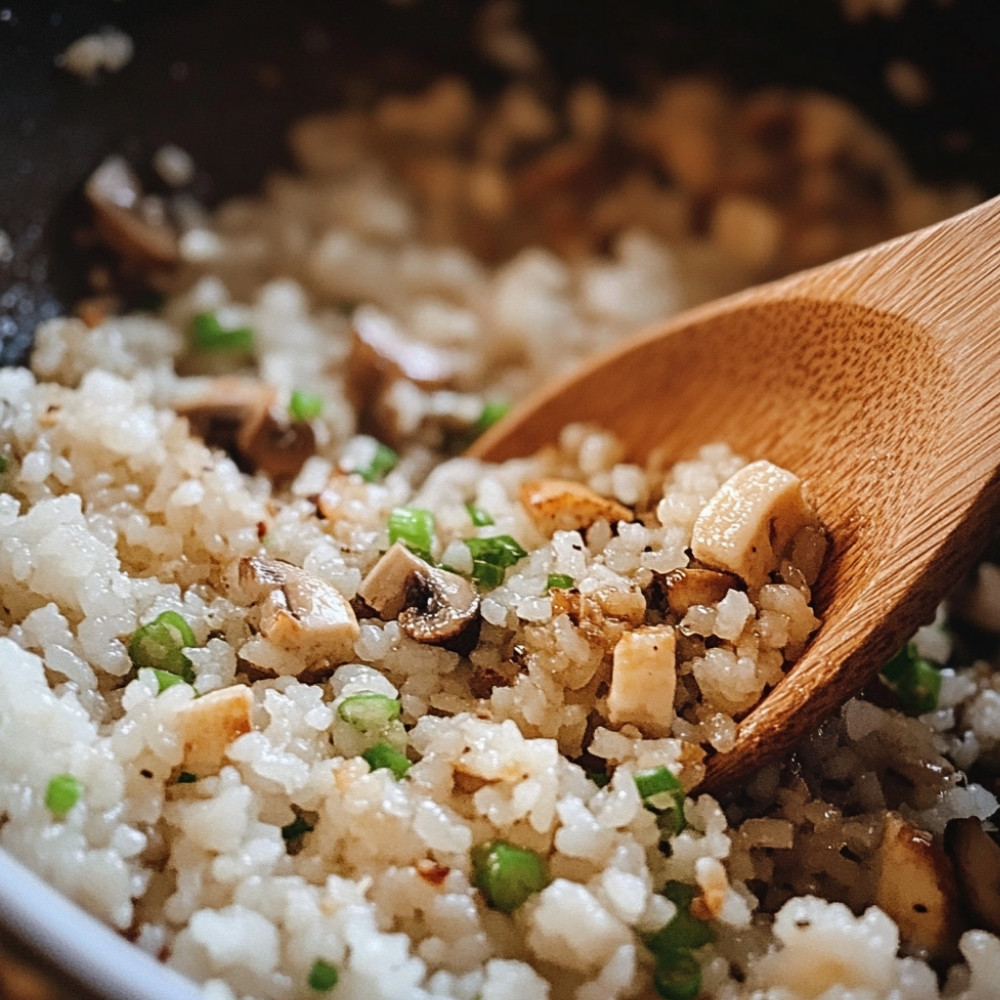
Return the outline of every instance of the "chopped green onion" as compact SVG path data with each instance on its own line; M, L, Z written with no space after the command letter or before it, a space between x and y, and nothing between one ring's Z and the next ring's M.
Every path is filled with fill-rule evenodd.
M393 449L378 441L373 457L367 465L354 470L367 482L372 483L380 480L398 464L399 456Z
M223 327L214 313L204 312L194 316L191 323L192 341L193 347L198 350L216 352L238 352L250 350L253 345L253 331L248 328L227 329Z
M654 984L659 995L666 1000L691 1000L699 994L701 986L701 969L691 953L714 939L714 935L708 924L690 915L690 905L696 894L695 888L682 882L670 881L661 892L676 905L677 911L672 919L657 931L645 938L645 943L655 958Z
M187 683L192 683L195 678L192 664L182 649L197 646L196 638L190 626L182 616L173 611L164 611L152 621L142 626L133 633L128 645L129 657L136 668L148 667L175 674Z
M690 953L679 952L662 961L658 960L655 966L653 977L654 986L659 996L667 1000L694 1000L701 991L702 978L700 965Z
M596 771L587 771L587 777L599 788L603 788L610 782L610 776L604 771Z
M428 561L432 560L432 550L434 531L434 516L429 510L413 507L396 507L390 514L388 528L390 545L400 540L415 554Z
M568 589L572 588L574 584L574 580L572 576L565 574L551 574L547 576L546 592L551 591L553 589Z
M9 463L6 457L0 455L0 474L5 473L8 469Z
M364 751L361 756L369 765L372 771L380 769L389 769L396 779L402 779L407 773L412 763L405 755L386 743L381 742Z
M305 422L319 417L323 409L323 399L320 394L302 389L295 389L291 394L288 407L289 414L294 421Z
M320 992L327 992L331 990L337 985L339 978L339 973L336 966L321 959L317 959L311 968L308 978L308 985L312 990Z
M495 522L493 517L487 512L477 507L470 502L465 505L473 524L477 526L492 526Z
M176 780L178 784L183 784L194 783L198 781L197 775L191 772L185 771L180 771Z
M685 792L683 786L673 773L665 765L639 771L634 774L635 783L645 808L657 814L659 826L670 835L678 833L686 827L684 811Z
M463 540L473 558L472 578L488 589L499 585L503 582L505 569L515 564L528 554L510 535L500 535L487 538L470 538Z
M473 432L478 435L483 433L506 415L510 409L510 403L502 401L488 401L485 405L473 425Z
M472 848L471 855L472 871L474 884L481 890L489 906L507 914L521 906L531 895L542 890L549 882L547 867L542 857L533 850L518 847L506 841L497 839Z
M401 712L400 702L385 695L372 692L362 692L343 699L338 708L338 713L341 718L359 732L363 734L381 731L391 722L400 718Z
M181 676L168 670L157 668L152 668L157 681L158 689L158 693L161 693L169 688L178 684L186 683L185 679Z
M932 711L937 707L942 681L940 670L934 663L918 654L915 643L910 642L883 667L880 675L896 693L903 709L909 715L919 715Z
M83 792L83 783L77 778L68 772L54 776L49 780L45 794L45 805L54 816L61 819L67 815L79 800Z
M315 830L314 826L307 821L300 815L296 815L295 819L290 823L281 828L281 834L283 839L287 842L298 840L306 834Z

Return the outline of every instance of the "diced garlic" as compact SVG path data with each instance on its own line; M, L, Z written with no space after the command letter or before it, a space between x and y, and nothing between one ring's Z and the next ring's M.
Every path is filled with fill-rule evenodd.
M608 698L609 720L616 725L632 723L647 737L660 738L669 734L674 714L674 698L676 683L676 638L672 626L661 625L643 627L623 635L614 648L611 686Z
M182 764L183 768L199 776L212 774L218 771L224 759L227 748L236 738L252 730L253 695L248 685L236 685L213 691L185 703L178 711L176 720L184 748Z
M695 558L707 566L734 573L753 588L764 585L770 572L778 567L780 556L800 529L817 521L803 497L801 483L797 476L765 460L750 463L729 478L710 499L698 516L693 527L691 549Z

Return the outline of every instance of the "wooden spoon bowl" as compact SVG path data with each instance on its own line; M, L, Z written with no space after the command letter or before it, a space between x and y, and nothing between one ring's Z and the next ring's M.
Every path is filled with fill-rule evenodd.
M950 220L825 266L701 307L639 335L524 403L477 442L472 454L494 461L531 453L555 440L564 424L585 420L619 435L632 462L662 455L667 463L690 456L706 443L723 440L748 459L766 458L799 474L833 542L814 594L822 624L802 658L739 724L734 749L709 757L703 789L729 784L789 749L868 681L932 612L986 540L1000 506L1000 207L1000 198Z

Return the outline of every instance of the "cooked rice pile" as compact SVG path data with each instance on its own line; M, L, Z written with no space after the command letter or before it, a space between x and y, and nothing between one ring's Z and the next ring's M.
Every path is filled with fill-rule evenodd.
M0 664L0 843L94 913L223 998L355 997L556 998L674 997L987 998L1000 974L1000 941L968 914L942 841L950 820L994 815L1000 688L987 664L943 669L937 702L910 718L887 687L848 705L789 760L765 768L723 803L681 795L699 781L705 750L728 748L738 719L797 657L817 623L808 603L825 542L805 500L774 558L763 567L690 560L716 497L751 467L719 443L668 468L634 466L599 428L569 427L549 452L496 467L453 457L493 399L512 398L583 354L687 303L949 213L969 195L920 190L885 139L832 99L774 93L738 100L700 82L666 85L648 106L613 104L595 87L579 87L557 111L520 86L481 107L462 84L448 79L424 95L304 123L293 137L304 173L272 179L263 197L229 204L211 219L182 204L177 270L161 278L167 299L158 315L104 316L97 305L40 329L31 370L0 371L0 580L4 609ZM629 687L630 671L669 643L677 690ZM996 628L994 571L985 571L967 601L979 624ZM952 638L940 624L916 637L920 656L948 663ZM886 182L877 205L853 189L859 170ZM513 881L489 868L513 844ZM427 547L422 563L392 541Z

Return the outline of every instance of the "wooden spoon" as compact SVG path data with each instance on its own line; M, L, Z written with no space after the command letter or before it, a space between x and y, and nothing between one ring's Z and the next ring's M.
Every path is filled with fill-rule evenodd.
M996 198L957 217L821 267L700 307L639 335L526 401L479 440L471 453L493 461L530 453L556 440L559 429L569 422L590 421L619 435L632 461L644 461L655 450L673 460L689 457L703 444L723 440L749 459L766 458L800 475L833 542L814 595L822 623L801 660L740 724L733 750L709 757L703 789L727 785L788 750L868 681L923 623L987 539L1000 511L1000 203Z

